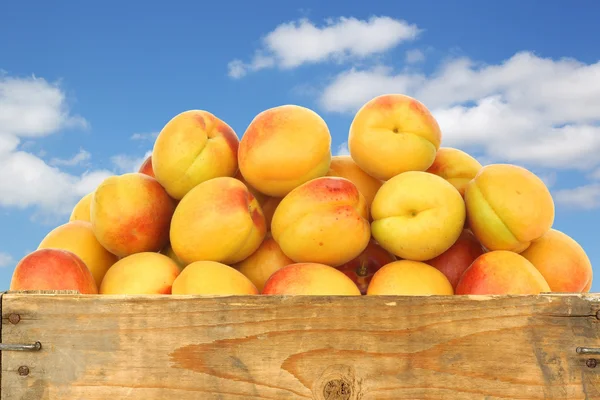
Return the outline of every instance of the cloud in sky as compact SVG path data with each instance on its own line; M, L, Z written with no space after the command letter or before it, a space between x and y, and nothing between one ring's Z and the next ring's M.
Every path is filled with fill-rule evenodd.
M600 118L598 112L600 105L600 63L586 64L570 59L555 60L539 57L529 52L520 52L498 65L481 64L466 58L454 59L439 66L432 75L398 72L387 66L377 66L367 69L350 68L336 76L321 92L318 102L324 111L351 114L373 97L386 93L404 93L419 99L430 109L438 121L443 133L443 145L478 150L492 162L510 162L534 168L538 167L587 171L600 166ZM596 196L597 186L576 188L578 199L586 198L588 206L597 206ZM557 202L570 202L563 195L557 197Z
M89 125L85 118L70 113L64 92L59 85L36 77L11 77L3 73L0 77L0 206L20 208L34 207L43 214L65 215L71 212L73 206L81 197L94 189L101 181L112 173L106 170L89 170L79 175L67 173L57 167L62 166L75 166L88 161L91 156L84 148L70 159L53 158L48 164L38 156L18 148L23 138L38 138L50 135L65 129L86 129Z
M310 64L351 59L361 59L390 50L403 42L415 39L422 32L417 26L402 20L381 16L374 16L365 21L354 18L342 17L335 19L328 19L323 26L318 26L306 19L284 23L278 26L262 38L260 47L249 62L245 62L239 59L235 59L228 64L228 72L230 77L238 79L252 72L268 68L278 67L282 69L294 68L306 64Z
M154 142L155 140L158 136L159 132L152 132L148 133L134 133L130 138L131 140L142 141L150 141Z
M14 264L14 258L9 254L2 252L0 252L0 268L11 266Z
M152 154L152 150L148 150L143 156L136 156L128 154L119 154L111 157L111 162L116 166L119 173L124 173L137 172L144 160Z
M83 117L71 114L67 106L65 93L61 89L58 84L52 84L43 79L34 76L23 78L10 77L5 73L0 73L0 135L11 135L23 138L42 137L56 132L64 128L88 128L88 123Z
M375 55L385 54L402 43L421 37L422 29L405 21L384 17L373 17L368 20L341 18L320 27L305 19L279 25L262 39L262 46L248 64L237 61L237 70L229 70L233 76L238 78L250 72L269 67L294 68L305 64L330 61L344 62L349 65L322 86L303 84L303 93L315 96L318 107L324 112L352 115L366 102L376 96L388 93L407 94L423 102L434 114L443 132L443 146L452 146L479 153L477 157L493 162L511 162L531 168L570 169L586 173L590 179L600 179L600 119L600 62L588 64L569 58L558 59L544 58L528 51L522 51L498 64L487 64L465 57L453 58L440 63L430 75L417 68L427 58L421 49L407 49L402 65L385 65ZM598 206L596 183L570 190L576 200L588 206ZM576 201L566 199L566 192L558 192L557 202L567 203ZM338 152L345 152L343 143Z
M570 208L580 209L584 209L588 210L598 208L600 207L600 183L591 183L589 184L570 189L562 189L554 192L553 195L555 201Z
M343 156L350 155L348 144L347 142L344 142L338 146L336 150L335 155L339 156Z
M50 165L57 166L73 166L89 164L88 162L91 158L91 153L83 149L80 149L79 152L72 157L67 159L56 158L52 158L49 163Z
M425 61L425 56L424 52L418 49L411 49L406 52L405 58L405 62L409 64L414 64L419 63Z
M596 180L600 180L600 168L598 168L598 169L592 172L589 176L590 179Z

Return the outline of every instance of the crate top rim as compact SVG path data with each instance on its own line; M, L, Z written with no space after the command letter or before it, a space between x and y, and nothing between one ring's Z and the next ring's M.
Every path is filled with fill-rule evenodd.
M311 301L325 301L329 302L336 301L355 301L360 298L360 301L381 301L388 302L429 301L442 300L447 302L458 301L476 301L512 299L551 299L556 298L577 299L600 301L600 293L558 292L546 292L535 295L512 294L504 295L383 295L372 296L306 295L195 295L151 294L83 294L73 290L48 290L16 291L9 290L0 292L0 296L17 297L44 297L107 300L112 301L122 299L157 301L174 300L194 300L198 301L207 300L235 300L268 301L288 301L292 300Z

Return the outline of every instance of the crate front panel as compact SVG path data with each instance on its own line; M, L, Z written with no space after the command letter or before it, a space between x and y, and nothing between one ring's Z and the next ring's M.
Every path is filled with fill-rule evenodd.
M600 347L598 300L594 295L377 297L249 296L215 297L177 296L94 296L55 294L5 294L2 298L2 343L43 343L40 352L2 352L1 399L226 399L364 399L569 399L600 398L600 367L589 368L590 356L575 353L578 346ZM14 325L9 319L10 314L18 314L21 320ZM25 365L30 372L25 376L18 372Z

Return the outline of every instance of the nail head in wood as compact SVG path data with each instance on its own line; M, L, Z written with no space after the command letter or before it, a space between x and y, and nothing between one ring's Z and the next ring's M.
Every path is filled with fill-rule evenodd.
M586 360L586 366L590 368L595 368L597 365L597 360L593 358L589 358L591 359Z
M26 366L20 366L18 369L18 371L19 375L23 376L27 376L29 373L30 372L28 367Z
M18 314L13 313L9 315L8 319L11 324L15 324L15 325L19 323L20 321L20 315Z

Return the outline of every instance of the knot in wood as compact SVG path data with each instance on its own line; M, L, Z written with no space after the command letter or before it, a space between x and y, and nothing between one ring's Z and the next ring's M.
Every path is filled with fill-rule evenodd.
M340 364L336 364L328 366L321 375L313 384L313 400L359 400L362 398L361 391L361 380L357 379L355 369L351 366Z
M351 399L352 391L351 384L343 379L333 379L326 383L323 389L323 396L325 400L347 400Z

